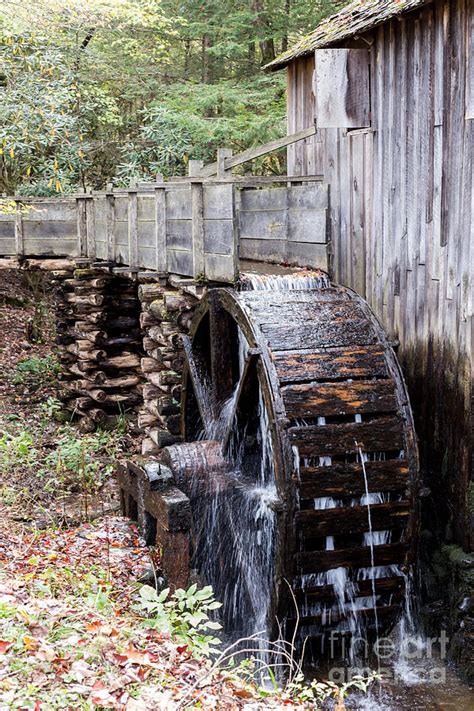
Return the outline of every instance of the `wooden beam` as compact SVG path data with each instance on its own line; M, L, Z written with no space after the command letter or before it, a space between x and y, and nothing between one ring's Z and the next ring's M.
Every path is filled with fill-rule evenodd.
M247 150L235 156L224 159L224 169L229 170L234 167L285 147L291 144L315 135L316 131L315 125L290 135L256 147ZM203 177L210 177L218 173L218 163L216 162L203 168L200 174Z

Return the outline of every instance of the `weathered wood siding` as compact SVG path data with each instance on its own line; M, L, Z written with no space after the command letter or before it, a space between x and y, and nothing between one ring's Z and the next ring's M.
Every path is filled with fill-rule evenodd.
M237 206L239 221L239 254L241 258L259 261L280 262L302 266L310 265L327 269L327 233L328 189L327 185L315 183L309 185L238 191L239 200Z
M474 129L473 94L474 53L474 4L469 0L439 0L419 12L401 16L377 28L367 40L371 41L371 128L363 130L323 129L303 144L288 148L289 173L307 174L322 173L330 187L330 219L332 270L335 279L366 297L394 339L400 340L400 354L411 394L430 487L446 507L432 512L454 537L468 545L469 527L468 486L472 469L472 413L474 225L473 169ZM307 56L288 67L288 127L290 134L312 124L314 117L313 73L315 60Z

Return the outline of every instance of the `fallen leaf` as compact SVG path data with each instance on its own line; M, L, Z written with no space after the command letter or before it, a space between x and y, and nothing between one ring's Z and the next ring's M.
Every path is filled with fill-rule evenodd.
M0 640L0 654L2 655L6 653L12 646L13 642L5 640Z
M29 651L34 651L38 649L39 645L39 640L34 637L33 637L26 635L22 639L24 647Z

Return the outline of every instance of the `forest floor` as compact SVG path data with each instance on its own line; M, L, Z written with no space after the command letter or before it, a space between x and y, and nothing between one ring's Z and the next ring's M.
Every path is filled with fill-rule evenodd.
M26 284L18 274L0 273L0 709L124 709L128 711L193 708L212 709L314 708L314 703L305 703L301 693L267 692L249 683L244 675L217 668L191 644L173 634L176 625L150 627L145 618L150 617L139 591L139 580L150 576L153 562L134 525L120 517L112 461L125 452L133 452L138 442L125 423L116 431L82 435L63 418L57 397L59 384L48 294L37 284ZM41 341L33 342L27 337L38 324ZM33 306L31 287L37 306Z

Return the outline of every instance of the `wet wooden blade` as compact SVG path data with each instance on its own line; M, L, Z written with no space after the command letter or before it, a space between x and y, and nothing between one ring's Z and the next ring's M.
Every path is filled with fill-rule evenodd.
M324 616L320 614L308 616L301 616L299 620L299 626L308 625L322 626L330 627L346 619L350 619L352 615L351 611L345 612L332 611L330 615L327 612ZM400 613L400 609L399 605L387 605L385 606L377 606L376 611L378 620L388 617L395 616ZM366 607L357 611L357 616L369 620L375 620L375 609L372 607ZM289 620L289 627L295 624L296 620Z
M379 378L388 376L384 351L378 344L376 346L360 346L322 350L316 352L296 351L273 352L273 358L281 384L283 385L291 382L340 379L347 378Z
M391 576L393 577L378 578L373 581L369 579L354 582L357 597L366 597L373 595L373 583L374 585L376 594L396 594L401 592L404 587L404 580L403 576ZM335 601L334 586L330 584L328 585L316 586L302 590L294 590L295 596L299 602L306 601L307 603L326 602L331 602Z
M288 431L291 443L297 446L300 456L324 456L354 454L358 452L355 442L359 444L363 452L393 451L399 449L403 449L404 444L403 421L397 417L379 417L368 422L356 423L329 424L322 426L290 427Z
M368 507L361 505L317 510L313 509L296 512L295 518L298 528L304 535L314 538L329 535L341 535L362 533L369 531ZM373 531L399 529L404 527L410 514L410 505L408 501L403 501L370 505L370 512Z
M374 327L358 304L351 302L323 303L295 305L293 309L278 309L276 313L255 313L263 335L268 339L272 349L277 351L296 350L300 348L310 348L337 347L354 345L358 346L372 344L376 342L376 335Z
M371 567L371 548L367 547L356 547L330 551L313 551L296 553L296 574L307 574L315 571L322 572L339 567L362 568ZM375 546L373 550L375 566L385 566L394 564L402 565L409 549L408 543L394 543Z
M339 463L326 467L301 467L300 472L300 496L302 500L326 496L337 498L347 496L356 496L365 494L365 483L361 464L349 464ZM378 462L369 462L365 463L369 491L404 492L409 485L409 467L407 461L397 460L389 460Z
M311 383L288 385L282 388L282 393L288 418L306 418L308 417L388 412L396 412L397 406L393 380L377 380L375 381L366 381L326 383Z

